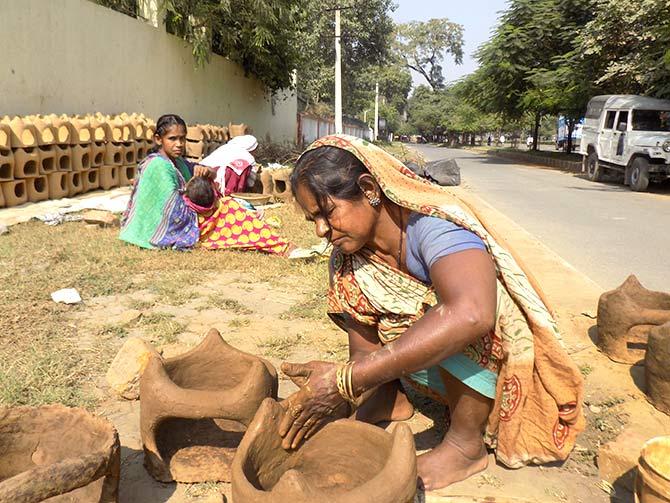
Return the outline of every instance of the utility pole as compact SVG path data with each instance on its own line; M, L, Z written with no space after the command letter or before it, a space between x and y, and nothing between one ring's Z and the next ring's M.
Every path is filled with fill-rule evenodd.
M377 141L378 137L379 112L379 86L377 81L375 89L375 100L374 123L374 136L373 140Z
M343 134L342 108L342 87L341 82L342 78L341 71L341 37L340 14L340 9L339 6L335 9L335 53L336 57L335 68L335 130L336 134Z

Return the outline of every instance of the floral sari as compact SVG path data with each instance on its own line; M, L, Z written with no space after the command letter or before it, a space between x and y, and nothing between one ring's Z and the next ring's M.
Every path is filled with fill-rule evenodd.
M498 373L494 403L486 429L485 440L496 452L497 459L510 467L519 467L529 463L542 463L566 459L574 446L577 436L584 428L582 405L583 382L580 372L565 351L555 321L521 268L509 252L500 246L475 216L449 190L419 178L394 157L365 140L345 135L332 135L317 140L309 147L332 146L347 150L358 158L372 174L387 197L394 203L419 213L448 220L475 233L482 239L495 263L498 287L497 316L494 331L464 350L463 356L483 369ZM377 327L380 341L385 344L399 337L437 301L433 288L384 263L365 249L348 256L335 249L332 259L333 272L329 300L329 313L336 319L345 313L360 323Z

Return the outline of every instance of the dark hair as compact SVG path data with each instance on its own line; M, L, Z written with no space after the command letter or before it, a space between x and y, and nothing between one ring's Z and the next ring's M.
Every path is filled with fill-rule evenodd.
M206 178L198 176L193 178L187 183L185 193L191 201L199 206L210 208L214 204L215 195L214 190L212 186L212 182Z
M166 114L159 117L156 124L154 136L163 137L172 126L181 126L185 128L187 127L185 121L179 116L175 114ZM149 151L149 153L154 153L159 150L159 146L155 142Z
M322 146L306 152L300 157L290 177L290 183L292 192L295 197L299 186L303 185L310 189L316 200L322 214L326 214L326 209L329 196L345 200L357 200L364 196L358 182L359 176L370 173L360 160L351 153L343 149L331 146Z

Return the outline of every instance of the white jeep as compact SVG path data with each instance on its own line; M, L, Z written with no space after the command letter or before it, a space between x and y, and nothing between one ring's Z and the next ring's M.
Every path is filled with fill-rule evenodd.
M634 95L604 95L594 97L589 101L582 131L580 151L583 157L582 169L590 180L600 181L606 170L622 173L625 184L635 191L643 191L647 189L649 182L658 182L670 178L670 101Z

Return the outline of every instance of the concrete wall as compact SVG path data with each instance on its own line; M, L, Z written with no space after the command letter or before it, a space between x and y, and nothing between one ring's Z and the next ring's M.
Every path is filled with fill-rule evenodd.
M241 67L215 54L204 68L195 68L190 46L180 39L146 23L85 0L0 0L0 115L25 115L38 113L77 114L95 112L110 114L125 112L142 112L155 118L164 113L178 113L188 122L224 124L243 122L251 126L257 136L264 137L268 134L276 141L295 141L297 101L293 94L286 99L277 99L274 108L258 80L245 78Z

